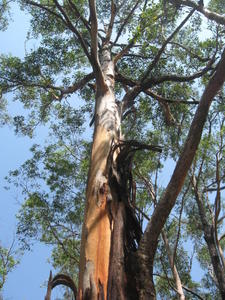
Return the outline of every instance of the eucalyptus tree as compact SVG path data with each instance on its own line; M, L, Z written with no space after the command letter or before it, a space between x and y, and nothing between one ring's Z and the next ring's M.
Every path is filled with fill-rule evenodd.
M225 23L225 18L217 13L204 8L203 4L192 1L98 1L53 0L35 1L25 0L18 2L23 10L29 13L31 17L30 39L38 38L37 49L30 49L23 60L10 56L1 56L0 82L2 95L11 92L31 111L28 126L23 116L14 117L14 121L17 131L32 136L32 130L40 122L48 122L52 111L59 109L70 100L73 110L74 93L79 93L85 103L80 109L80 113L88 117L91 127L94 123L94 129L86 191L86 201L81 240L78 299L156 299L153 277L153 270L159 237L181 190L197 149L212 100L223 85L225 78L225 54L222 35ZM136 213L135 188L132 178L132 160L136 151L150 151L153 159L157 157L157 153L164 151L165 157L170 155L173 142L168 133L173 130L179 134L185 120L187 137L181 145L182 149L175 168L168 185L151 212L150 219L143 233ZM41 218L40 211L46 211L48 218L50 211L46 202L47 194L39 196L36 192L26 204L32 214L37 212L31 209L34 202L40 209L36 218ZM76 175L74 168L56 153L56 157L48 157L49 161L48 167L54 175L54 167L59 172L60 162L69 176ZM202 41L199 37L201 26L201 14L214 22L211 26L211 36ZM58 198L52 205L60 203L60 188L54 184L54 176L50 178L43 176ZM58 235L55 227L48 238L44 235L45 240L60 240L68 231ZM52 227L53 213L51 221L46 217L41 226ZM221 1L212 1L212 9L217 9ZM200 97L196 87L196 82L201 86L202 96ZM38 175L35 168L31 168L34 177ZM192 106L198 104L193 116ZM221 289L221 296L225 298L225 291ZM79 222L75 221L75 228L79 228ZM76 252L77 247L73 243L72 248ZM188 118L183 120L186 110ZM61 184L65 182L66 172Z

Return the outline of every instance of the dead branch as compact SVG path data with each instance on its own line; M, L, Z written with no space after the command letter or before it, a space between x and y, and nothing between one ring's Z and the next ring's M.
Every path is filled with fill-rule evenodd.
M74 299L76 299L77 293L77 289L75 284L71 277L67 275L63 274L58 274L52 278L52 272L50 271L49 279L48 281L47 292L45 298L45 300L51 300L51 292L55 287L59 285L63 285L68 287L72 290L74 297Z

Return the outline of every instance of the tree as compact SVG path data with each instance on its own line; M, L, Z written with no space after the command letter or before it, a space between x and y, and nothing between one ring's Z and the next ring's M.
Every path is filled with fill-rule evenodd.
M7 248L6 248L1 245L0 246L0 291L2 290L6 281L7 276L15 267L19 262L18 257L18 251L15 251L14 246L14 240L8 250ZM14 258L17 256L17 259Z
M92 111L93 115L89 125L94 124L94 131L86 191L86 200L81 242L79 276L78 299L155 299L156 295L153 278L153 268L160 235L162 232L168 255L171 259L166 236L163 230L182 187L197 150L212 101L223 85L225 78L225 57L222 34L225 21L223 16L211 11L192 1L116 1L97 3L93 0L85 1L31 1L18 1L22 8L31 14L31 27L30 38L42 37L37 49L32 49L25 57L23 61L15 57L2 56L0 76L1 90L3 94L13 91L26 107L32 109L28 125L22 115L14 118L17 132L21 132L32 136L34 127L41 122L48 122L51 113L56 115L61 119L66 118L71 126L76 126L81 118L74 108L75 116L71 120L70 107L63 103L72 94L79 91L85 103L78 113L86 114ZM175 168L168 185L155 205L143 234L136 212L138 207L135 203L135 187L132 178L132 162L137 151L148 151L155 161L159 152L165 151L165 156L173 155L164 145L166 140L175 138L171 131L178 133L183 127L184 121L188 134L180 150ZM59 184L65 184L66 178L59 177L60 167L70 176L80 177L62 156L50 147L43 157L41 152L33 148L35 160L48 159L48 169L57 176L49 177L38 173L33 160L29 161L30 178L45 179L55 194L54 213L48 203L49 194L31 193L23 208L42 222L41 226L52 229L41 238L50 241L55 240L64 248L64 255L74 244L68 239L67 249L61 240L68 233L67 229L58 234L51 222L57 223L57 210L66 210L68 203L62 203ZM211 37L202 42L199 38L199 33L201 18L199 12L214 22L211 26ZM189 100L198 97L194 80L201 84L200 78L203 83L201 101ZM217 9L221 1L211 1L212 9ZM225 291L222 284L219 288L222 299L225 297ZM23 224L30 220L30 214L24 214ZM161 118L158 122L150 118L161 114ZM193 109L188 107L198 104L192 120ZM30 226L31 232L38 231L38 227ZM169 258L171 268L174 272L174 263ZM77 229L80 224L77 220L73 224ZM58 136L63 148L63 136ZM54 158L47 155L55 152ZM44 219L42 212L48 212ZM95 94L95 101L90 100ZM185 296L179 292L181 299ZM55 126L55 131L61 131ZM70 230L75 235L75 229Z

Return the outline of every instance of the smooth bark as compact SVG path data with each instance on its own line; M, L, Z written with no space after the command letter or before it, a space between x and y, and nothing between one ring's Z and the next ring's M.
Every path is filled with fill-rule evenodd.
M185 296L183 291L182 284L180 277L175 264L174 262L173 255L171 251L171 250L168 239L163 229L162 232L162 236L166 249L169 261L170 266L173 276L175 283L178 296L178 299L181 300L185 300Z

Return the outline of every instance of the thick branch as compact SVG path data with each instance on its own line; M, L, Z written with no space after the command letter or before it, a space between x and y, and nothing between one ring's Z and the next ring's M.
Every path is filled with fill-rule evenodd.
M199 101L193 100L180 100L176 99L172 100L172 99L165 98L159 95L150 89L146 89L148 90L144 91L145 93L155 99L160 102L164 102L174 104L181 104L179 103L186 104L199 104Z
M91 45L92 61L92 65L95 72L96 78L97 83L99 87L99 89L103 90L103 91L107 89L107 86L105 82L103 72L102 72L99 60L98 51L98 26L96 9L96 5L95 0L89 0L90 15L91 25Z
M155 92L149 88L143 91L139 86L139 83L134 81L131 79L127 78L121 74L117 72L116 75L116 81L133 88L132 90L128 91L127 92L124 97L122 101L123 105L122 106L122 112L125 112L126 110L131 108L134 104L134 100L135 100L134 96L136 91L136 95L135 97L142 91L147 95L153 98L159 102L163 104L164 103L168 103L181 104L179 103L188 104L199 104L199 101L193 100L180 100L176 99L174 100L162 97ZM133 94L133 97L130 97L130 94Z
M84 77L80 80L76 82L71 86L67 87L69 88L63 89L61 91L61 99L64 95L69 94L71 94L83 88L90 80L94 79L94 74L93 72L89 74Z
M110 22L108 27L106 36L105 41L106 45L109 42L112 34L112 31L113 27L116 14L116 8L115 4L113 0L111 0L111 15Z
M48 282L47 291L45 298L45 300L50 300L51 298L51 292L55 287L59 285L63 285L68 287L72 290L74 297L74 299L76 299L77 293L77 289L75 284L70 276L63 274L58 274L52 278L52 273L50 270L50 274Z
M205 241L206 241L212 264L215 275L217 280L220 293L223 300L225 297L225 281L224 264L223 266L224 261L222 257L223 257L223 252L221 258L220 247L219 242L217 238L217 232L215 235L215 225L212 225L208 222L204 205L204 202L201 193L199 192L195 176L193 175L191 179L194 190L196 202L197 202L198 208L204 234Z
M91 48L93 55L93 56L97 63L98 61L98 41L97 37L98 29L98 25L96 11L96 5L95 0L89 0L90 15L91 25Z
M145 90L155 85L160 84L164 82L170 82L168 81L175 82L188 82L193 80L199 78L205 74L210 70L212 70L212 66L215 61L215 54L210 61L208 63L205 68L193 74L186 76L181 76L174 74L168 75L164 75L160 77L156 78L150 78L143 83L141 85L143 90Z
M62 100L62 99L64 96L65 95L71 94L83 88L90 80L94 79L94 73L92 72L70 86L66 88L58 87L60 86L55 86L51 84L43 84L36 82L20 81L10 82L10 83L7 87L7 89L10 89L22 86L25 87L33 87L40 88L46 90L55 91L60 93L60 95L57 95L53 94L54 98L57 100ZM5 79L8 81L9 81L6 77Z
M134 101L135 99L141 91L141 90L140 86L134 86L133 88L128 91L125 95L122 100L122 104L121 111L122 113L126 111L126 110L130 108L134 105Z
M168 258L170 266L173 276L175 282L176 288L178 295L179 300L185 300L185 296L183 291L182 284L180 277L175 264L174 263L174 257L172 253L166 233L162 230L161 234L164 242L167 253Z

